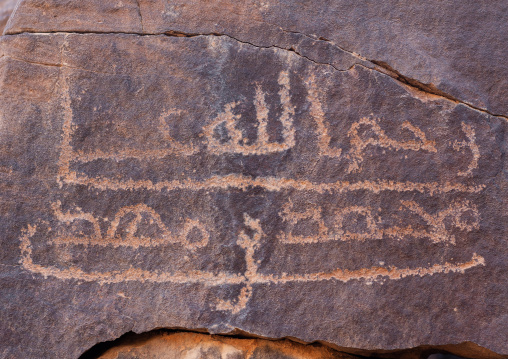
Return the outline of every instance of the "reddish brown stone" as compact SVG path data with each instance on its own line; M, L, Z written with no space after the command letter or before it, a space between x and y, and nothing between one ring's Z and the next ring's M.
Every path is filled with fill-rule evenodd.
M293 337L306 342L325 341L336 347L383 350L473 342L500 355L507 355L508 304L506 138L508 119L407 85L408 80L327 42L280 30L260 20L254 28L226 17L230 32L209 20L223 11L237 15L242 3L223 4L213 11L204 4L160 9L160 2L141 2L143 30L132 3L94 2L22 1L10 22L10 28L0 41L0 151L1 300L3 357L44 358L76 357L97 342L114 339L129 331L143 332L158 328L205 329L215 334L238 330L269 338ZM174 29L188 34L155 34L171 30L156 15L172 16L171 11L181 17ZM303 15L304 7L283 20L322 25ZM466 83L483 94L481 75L470 73L476 80ZM100 34L86 33L98 19ZM487 358L486 352L474 351L470 356ZM431 77L435 66L422 71ZM190 36L205 31L219 34Z
M16 0L0 0L0 35L2 34L5 26L17 2Z
M508 2L501 0L482 2L473 0L459 1L385 1L373 2L308 0L292 1L266 1L148 0L131 0L119 2L106 2L99 0L89 0L70 3L64 0L41 1L37 0L21 0L21 5L9 27L8 33L53 31L157 33L224 34L261 46L278 46L288 49L292 48L315 61L333 63L333 56L341 56L339 49L394 69L419 85L499 115L508 116L508 62L504 60L508 51L508 28L505 24L508 13Z

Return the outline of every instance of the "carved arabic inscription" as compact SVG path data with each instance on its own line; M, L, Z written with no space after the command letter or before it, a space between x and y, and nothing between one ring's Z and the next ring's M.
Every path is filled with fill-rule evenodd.
M258 252L264 241L274 241L289 251L302 246L347 242L370 243L423 240L430 244L440 243L453 246L469 233L479 229L481 215L474 201L459 199L450 200L446 207L435 209L415 198L400 197L397 207L388 212L369 203L354 204L344 198L351 193L363 192L375 195L387 192L397 195L415 193L430 196L480 193L485 186L456 181L398 181L388 178L363 176L373 149L387 158L398 156L428 160L441 151L460 154L470 160L465 167L460 160L455 169L457 179L471 177L479 167L480 153L473 124L461 122L461 131L456 140L445 144L436 142L433 134L420 128L417 121L403 121L396 130L385 128L386 120L367 113L348 124L344 144L339 143L322 104L322 92L311 75L305 83L307 94L307 110L298 109L291 95L291 73L283 70L277 78L278 90L273 94L266 91L261 84L255 84L252 101L255 117L241 112L247 97L223 104L221 110L204 123L198 135L186 142L171 132L171 123L193 115L183 109L167 107L152 123L163 145L159 148L147 150L127 146L112 151L102 148L84 150L74 148L73 139L80 125L76 123L72 108L69 87L64 75L62 93L66 110L57 182L63 189L84 186L91 193L120 193L127 198L137 191L147 191L163 197L172 197L181 192L210 194L232 191L242 193L256 188L261 190L261 199L272 193L281 193L285 201L272 203L275 223L281 228L275 236L269 222L245 210L241 215L241 223L227 233L242 255L245 270L241 273L232 271L218 272L196 269L162 268L156 271L136 266L115 270L91 270L80 265L80 260L69 260L68 247L75 246L82 248L103 248L107 251L169 247L188 256L206 249L220 239L219 230L206 211L176 218L138 199L119 207L113 216L104 216L82 208L78 202L60 201L51 204L53 222L28 225L21 238L22 265L32 272L61 279L114 283L133 281L183 284L198 283L208 287L233 285L242 287L236 300L217 300L215 308L235 313L245 308L256 285L326 281L348 282L355 279L369 284L408 277L465 271L486 264L482 256L470 253L470 260L462 262L439 262L417 267L398 267L382 265L357 269L346 269L339 265L335 269L308 273L271 273L261 270ZM178 176L169 173L157 177L125 178L110 171L90 173L86 166L97 162L114 163L114 169L133 161L162 163L174 159L183 162L197 158L213 159L212 164L221 160L263 158L288 154L292 151L305 154L310 151L313 158L341 170L343 175L331 180L319 181L306 173L248 176L240 172L221 173L213 169L208 173L197 175L190 171ZM58 264L41 263L36 254L41 237L58 252ZM298 121L313 130L313 141L300 148ZM248 136L242 127L247 122L255 131L255 136ZM269 96L277 99L276 110L266 102ZM326 196L332 204L324 207L318 196Z

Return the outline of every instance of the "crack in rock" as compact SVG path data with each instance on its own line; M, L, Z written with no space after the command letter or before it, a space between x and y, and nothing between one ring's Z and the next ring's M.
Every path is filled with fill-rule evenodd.
M464 105L473 110L481 112L490 116L503 118L508 121L508 115L493 113L484 108L478 107L467 102L461 100L439 89L434 84L426 84L402 74L384 62L365 58L360 55L345 49L325 38L321 37L316 38L299 32L281 29L283 32L294 33L306 37L315 41L324 41L329 43L339 49L362 61L372 64L372 68L366 66L360 63L356 63L346 69L341 69L332 64L324 62L320 62L302 54L296 50L294 45L287 48L276 45L264 46L258 45L251 42L239 39L231 35L223 33L189 33L171 30L159 33L115 32L85 31L59 31L37 32L26 31L3 35L6 36L13 36L25 34L93 34L111 35L120 34L142 36L155 36L184 37L188 38L205 36L227 37L237 42L250 45L257 48L265 48L263 49L275 48L291 52L302 58L319 65L331 66L335 71L344 72L349 71L358 65L370 70L374 70L418 91L439 97L455 103ZM142 21L141 8L139 7L140 20Z

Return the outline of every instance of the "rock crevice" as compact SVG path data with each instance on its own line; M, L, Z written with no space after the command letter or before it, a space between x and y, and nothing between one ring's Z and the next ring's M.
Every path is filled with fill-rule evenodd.
M369 70L373 70L391 77L402 84L411 87L415 90L451 101L455 103L464 105L476 111L482 112L491 116L503 118L508 121L508 115L493 113L485 108L478 107L472 104L459 99L439 89L432 84L426 84L404 75L384 62L372 59L367 59L358 54L345 49L332 42L332 45L338 49L345 52L359 60L359 61L346 68L339 68L335 65L330 63L320 61L303 54L297 50L295 45L287 47L283 47L276 45L263 46L247 41L239 39L228 34L220 33L188 33L170 30L162 33L128 32L72 31L60 32L62 31L38 32L21 32L3 35L6 36L13 36L25 34L60 34L64 33L69 34L102 34L107 35L118 34L142 36L156 36L185 37L190 38L204 36L226 37L240 43L247 44L257 48L264 49L277 48L285 51L289 51L315 64L329 66L336 71L343 72L349 71L356 66L361 66ZM321 37L317 39L307 35L297 32L283 30L303 36L316 41L320 41L331 42ZM56 66L66 66L64 65L53 65L41 63L41 65Z

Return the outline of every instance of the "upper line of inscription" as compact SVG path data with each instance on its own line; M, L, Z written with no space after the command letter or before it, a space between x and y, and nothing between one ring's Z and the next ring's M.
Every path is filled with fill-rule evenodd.
M255 118L257 136L255 141L247 139L237 125L243 116L233 111L241 102L235 101L226 104L222 112L203 127L199 140L204 139L201 144L179 142L171 135L166 122L171 116L183 114L184 110L172 109L162 112L157 121L157 127L164 140L164 148L146 150L127 148L111 151L96 149L91 152L75 150L71 144L76 126L73 122L73 115L67 80L63 79L63 94L65 113L58 179L59 183L88 185L103 190L137 189L156 190L188 189L192 190L237 188L242 190L254 186L261 187L269 191L277 191L283 189L310 190L320 193L365 190L377 193L384 191L406 192L413 191L432 194L454 192L476 193L483 190L484 185L468 185L452 182L401 182L379 179L353 182L345 181L323 182L316 183L308 180L273 176L261 176L253 178L239 174L214 175L202 180L187 179L153 182L149 180L122 180L100 176L90 176L70 168L72 164L85 163L101 159L120 161L131 159L160 159L170 156L192 156L204 150L210 155L240 154L245 156L274 154L293 149L297 143L294 124L295 108L291 103L289 74L283 70L278 77L279 90L278 95L281 111L277 120L281 128L281 136L278 140L270 139L267 129L269 109L266 102L266 93L260 85L256 85L254 98ZM317 140L315 144L318 156L346 161L346 173L358 173L362 171L368 148L376 147L386 151L422 152L430 154L439 152L435 141L413 123L406 121L401 124L400 132L405 135L405 139L397 139L385 132L381 120L373 117L363 117L352 123L347 134L350 147L346 154L340 147L332 146L330 131L320 99L320 91L311 75L305 83L308 91L307 98L310 105L309 114L314 123ZM471 125L461 122L462 141L457 140L447 145L456 152L468 153L469 163L455 173L459 177L469 177L478 168L480 153L476 140L475 131Z

